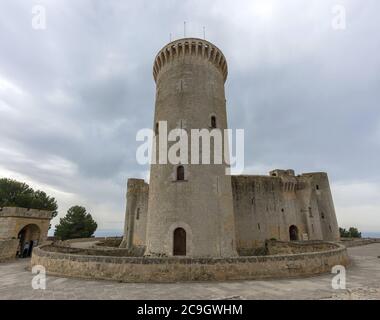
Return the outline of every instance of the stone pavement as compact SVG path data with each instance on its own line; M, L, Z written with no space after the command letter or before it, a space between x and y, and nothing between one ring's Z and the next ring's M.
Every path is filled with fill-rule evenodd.
M0 264L0 299L133 299L269 299L380 299L380 242L366 246L356 247L347 249L353 264L347 269L347 290L332 290L331 281L335 275L327 274L308 278L275 280L255 281L208 282L190 283L154 284L151 283L143 284L122 283L106 281L94 281L64 278L48 276L45 290L32 290L31 281L34 275L26 270L29 260L19 260L15 262Z

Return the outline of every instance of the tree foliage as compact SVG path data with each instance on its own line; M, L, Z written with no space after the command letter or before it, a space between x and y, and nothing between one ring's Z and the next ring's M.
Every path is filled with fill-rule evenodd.
M361 238L362 236L361 232L359 232L357 228L351 227L347 230L343 228L339 228L341 238Z
M90 213L88 213L84 207L80 206L72 206L68 211L65 217L60 219L60 223L56 227L54 236L61 240L81 238L89 238L93 235L97 228L97 223L93 219Z
M57 215L58 206L55 198L48 196L44 191L38 190L33 190L30 186L25 183L10 179L4 178L0 178L0 207L21 207L25 208L45 210L49 210L53 212L53 218Z

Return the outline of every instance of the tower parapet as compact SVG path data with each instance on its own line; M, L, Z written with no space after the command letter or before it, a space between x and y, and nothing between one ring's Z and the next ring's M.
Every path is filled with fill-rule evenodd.
M168 44L159 51L154 61L153 71L153 75L156 82L162 69L172 62L180 60L186 57L191 57L208 60L222 73L224 81L226 81L228 73L228 68L226 59L221 50L208 41L196 38L187 38L174 41Z

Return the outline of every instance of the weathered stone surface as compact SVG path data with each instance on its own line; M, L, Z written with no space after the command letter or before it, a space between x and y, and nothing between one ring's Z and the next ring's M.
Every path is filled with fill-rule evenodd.
M294 176L294 170L276 170L271 172L269 176L232 176L232 187L234 198L234 207L237 244L238 250L245 250L254 249L263 245L265 241L272 238L283 241L290 241L290 226L295 226L298 231L297 240L318 240L335 241L339 240L339 230L328 180L327 173L311 173Z
M346 289L337 290L332 287L332 280L336 275L329 272L318 276L295 278L215 282L135 283L122 283L115 281L88 280L68 277L57 277L48 274L46 282L46 290L34 290L31 285L32 279L36 276L25 268L30 264L30 259L23 259L7 263L1 264L0 291L0 299L21 299L25 300L42 299L70 299L74 300L87 299L133 299L142 300L146 299L155 300L165 299L172 300L182 299L193 300L258 299L300 299L304 300L315 299L375 299L380 300L380 265L378 257L380 248L380 243L370 245L348 248L349 257L352 262L346 271Z
M330 272L333 265L349 265L346 247L331 243L310 243L309 252L287 255L278 255L254 257L206 258L168 257L164 258L105 256L80 255L86 251L79 251L75 248L58 248L50 246L43 246L36 249L33 253L31 265L43 265L50 274L57 275L96 279L116 280L127 282L164 282L187 281L215 281L272 278L302 276Z
M308 173L296 176L294 170L272 170L269 176L226 176L226 166L214 164L204 165L184 164L184 181L176 181L175 176L177 165L169 164L152 164L149 185L140 179L128 179L124 239L120 247L146 247L146 256L173 256L174 232L178 227L186 232L186 256L195 257L231 257L237 254L259 254L266 240L273 239L284 241L295 240L320 240L335 241L339 240L339 231L327 173L322 172ZM160 141L160 133L156 126L161 121L167 121L168 131L174 129L183 129L189 134L192 129L212 129L210 118L215 117L217 129L227 129L227 116L224 84L228 73L226 60L222 52L213 44L205 40L188 38L177 40L165 46L155 58L153 72L156 83L156 97L154 123L156 139ZM191 160L191 147L187 153ZM174 143L169 141L168 148Z
M48 230L50 225L50 220L52 217L52 211L31 209L16 207L4 207L0 209L0 239L4 239L17 238L20 231L26 226L31 224L35 225L39 228L41 237L40 239L40 243L46 239Z
M46 239L52 216L52 211L40 210L16 207L0 207L0 238L1 244L0 244L7 256L15 257L20 240L18 238L21 230L25 230L22 241L24 242L20 244L20 251L24 243L32 240L39 244L43 243Z
M0 239L0 262L2 262L13 259L15 258L18 244L19 241L17 239L13 239L3 240Z
M151 164L150 171L149 196L145 240L138 231L133 236L140 239L138 244L146 246L146 256L173 256L174 233L179 227L186 232L186 255L193 257L228 257L237 255L236 249L231 182L230 176L226 175L227 164L196 164L188 162L184 165L184 180L176 181L177 164ZM175 128L187 131L189 143L191 130L211 129L211 117L216 117L216 127L221 130L227 129L227 116L224 84L227 76L227 62L222 52L213 44L205 40L192 38L177 40L165 46L156 57L153 71L156 84L156 99L154 119L154 128L161 121L166 121L168 133ZM165 133L156 131L157 143ZM131 230L137 219L129 219ZM188 148L188 159L191 159L191 148ZM207 151L200 146L200 154ZM168 149L175 143L168 142Z

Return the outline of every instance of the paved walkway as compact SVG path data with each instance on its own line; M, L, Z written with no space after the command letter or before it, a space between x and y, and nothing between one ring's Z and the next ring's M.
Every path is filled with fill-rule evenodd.
M21 260L10 263L0 264L0 299L146 299L277 299L380 299L380 250L380 243L351 248L347 249L353 263L347 270L347 290L333 290L331 284L333 273L309 278L276 280L187 283L157 284L135 284L104 281L93 281L53 277L47 277L46 290L32 290L31 282L34 275L25 270L30 260Z

